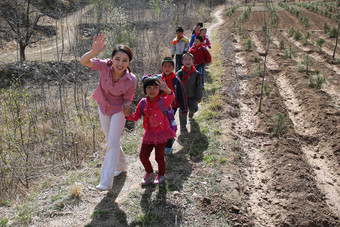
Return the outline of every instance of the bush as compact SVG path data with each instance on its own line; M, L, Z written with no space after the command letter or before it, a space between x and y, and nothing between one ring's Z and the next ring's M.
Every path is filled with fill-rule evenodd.
M332 27L329 32L328 35L329 38L336 38L337 34L337 28L336 27Z
M294 39L296 40L300 40L302 37L302 33L298 30L296 30L294 34Z
M289 38L290 37L291 37L295 34L295 30L292 26L288 31Z
M284 134L285 130L286 130L288 125L290 121L289 117L287 115L283 114L280 113L280 114L275 115L271 117L271 131L274 135L278 136Z
M252 40L249 38L248 38L244 40L244 43L243 43L246 50L247 51L251 51L252 47Z
M299 66L298 67L298 71L301 72L306 72L307 74L308 76L311 69L312 64L313 66L313 62L312 58L307 55L306 55L302 61L301 61Z
M271 96L270 95L273 89L270 85L269 83L265 83L264 86L265 95L267 96Z
M313 88L320 89L321 89L322 86L325 82L326 84L326 79L321 75L317 74L319 75L313 75L309 77L309 86Z
M323 45L325 42L326 41L322 38L319 38L316 43L316 44L320 51L321 51L321 49Z
M239 24L238 24L236 32L239 36L240 35L243 33L242 28L243 27Z
M258 66L252 74L252 77L263 77L264 73L264 71L262 67Z
M328 33L330 29L328 24L326 23L324 23L324 28L323 26L324 32L325 33L327 34Z
M292 59L296 57L296 53L295 49L292 48L290 44L289 48L286 49L284 55L285 58L289 58Z
M252 57L251 61L255 63L258 63L260 60L261 59L257 56L252 56Z
M283 40L281 40L279 44L279 49L282 50L285 48L285 44Z

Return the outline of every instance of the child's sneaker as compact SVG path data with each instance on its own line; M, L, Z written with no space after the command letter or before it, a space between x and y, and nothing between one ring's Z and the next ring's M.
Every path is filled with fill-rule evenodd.
M165 147L165 154L167 155L172 154L173 148L169 147Z
M163 175L164 176L158 175L157 176L155 179L154 184L160 184L164 182L165 180L165 176Z
M141 183L142 185L146 185L150 183L153 183L154 177L154 173L146 173L143 178Z

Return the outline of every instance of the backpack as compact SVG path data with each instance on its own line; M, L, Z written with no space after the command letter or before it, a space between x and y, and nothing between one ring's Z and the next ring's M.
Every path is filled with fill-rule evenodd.
M160 97L157 101L158 105L163 113L167 118L169 122L170 127L176 134L177 128L177 126L174 115L174 111L171 105L167 108L166 107L164 101L162 97ZM146 98L143 98L141 101L141 109L143 116L145 116L144 107L145 109L146 103Z

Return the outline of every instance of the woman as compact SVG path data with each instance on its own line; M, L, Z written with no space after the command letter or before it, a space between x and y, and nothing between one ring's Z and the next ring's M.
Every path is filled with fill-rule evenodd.
M96 186L96 189L103 191L108 190L112 187L114 177L127 170L127 166L124 153L121 147L121 135L123 131L126 119L122 111L124 109L129 109L136 86L137 80L135 76L130 72L129 65L133 56L133 51L127 46L123 45L119 45L112 51L112 59L101 60L93 57L102 51L105 47L104 42L106 38L103 34L98 34L98 37L94 36L93 39L92 49L81 57L80 62L92 70L97 70L100 74L99 83L92 97L97 101L99 108L99 116L102 128L106 138L107 144L107 149L102 168L100 184Z

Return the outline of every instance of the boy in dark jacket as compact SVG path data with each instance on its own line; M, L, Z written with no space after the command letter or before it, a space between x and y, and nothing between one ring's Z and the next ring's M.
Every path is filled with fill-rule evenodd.
M180 70L176 72L177 77L181 79L185 92L189 110L189 118L193 118L194 114L198 109L198 105L201 101L202 95L202 86L201 77L199 73L193 64L194 59L193 55L189 53L184 53L182 60L183 65ZM187 122L187 117L180 113L179 112L180 124L181 133L188 133L186 126Z
M172 104L171 104L176 114L177 109L179 108L181 113L183 116L187 116L187 104L184 89L181 81L176 75L173 71L174 69L174 62L172 58L170 57L165 57L162 61L162 67L163 73L162 71L161 78L163 78L166 82L167 86L175 93L175 98ZM165 150L165 154L171 154L173 149L172 147L174 140L173 138L168 140Z
M204 72L205 64L207 64L211 62L211 57L210 53L206 47L204 46L203 39L201 36L197 36L195 39L195 41L194 45L190 48L189 52L194 56L194 64L196 68L200 73L202 81L202 85L204 89Z

